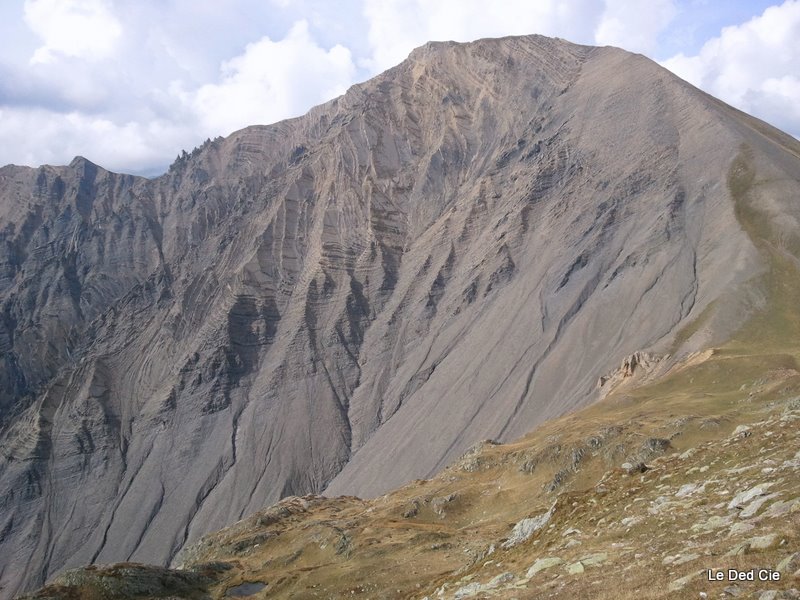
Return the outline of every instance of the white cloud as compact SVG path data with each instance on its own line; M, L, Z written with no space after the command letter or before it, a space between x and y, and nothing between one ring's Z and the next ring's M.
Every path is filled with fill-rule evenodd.
M632 52L649 53L653 52L656 47L659 34L665 29L676 15L677 10L673 0L651 0L644 2L637 0L606 0L603 15L595 31L595 42L599 45L608 45L622 47Z
M198 116L204 130L212 134L227 134L236 129L253 124L265 124L301 114L312 106L342 94L354 81L356 70L349 49L337 44L328 51L322 48L310 37L307 21L298 21L284 39L276 42L266 37L247 46L244 53L222 64L222 78L219 83L207 84L188 94L182 91L178 94Z
M152 172L167 165L180 150L253 123L268 123L294 116L345 91L349 85L401 62L413 48L431 40L468 41L483 37L538 33L587 44L612 44L653 56L664 52L664 40L674 40L674 28L698 15L698 27L707 32L708 14L713 11L716 32L728 9L697 11L698 0L495 0L338 0L335 4L324 0L144 0L27 0L0 4L0 38L7 41L0 67L0 163L67 163L76 153L114 169ZM694 56L677 55L665 65L703 88L796 134L800 131L798 53L797 1L792 1L748 23L725 30ZM681 8L676 19L674 2Z
M719 36L706 42L696 56L679 54L663 62L664 66L698 87L745 111L766 120L800 138L800 79L798 75L800 54L800 1L788 0L781 5L768 8L760 15L743 24L724 28Z
M178 78L168 82L148 82L146 69L137 74L132 68L127 75L137 76L130 82L115 69L87 70L82 62L61 58L51 63L36 65L37 73L57 86L59 93L53 107L45 103L31 104L36 98L54 94L52 89L39 83L20 99L28 101L0 107L0 139L14 141L0 145L0 164L13 163L35 165L43 163L64 164L76 155L82 155L110 169L151 173L165 167L184 148L192 148L208 137L216 137L253 124L265 124L301 114L313 106L343 93L355 81L356 71L350 51L339 44L326 50L315 42L305 21L297 21L282 40L272 41L268 36L246 46L241 54L222 63L218 68L218 81L198 86ZM178 65L177 74L185 72Z
M8 163L33 165L46 164L65 164L74 156L83 155L107 168L129 172L151 174L172 161L177 153L176 148L191 147L199 143L194 134L182 126L161 119L144 123L132 121L119 124L103 117L86 115L77 112L57 113L41 109L17 108L0 108L0 140L14 140L14 146L10 148L5 144L0 147L0 165Z
M56 54L92 60L104 58L111 54L117 40L122 32L122 27L112 12L108 2L104 0L24 0L24 21L45 44L36 50L31 59L31 64L51 62Z
M364 13L368 23L368 37L373 55L362 63L375 74L402 61L412 49L430 40L468 41L483 37L494 37L535 33L566 38L577 42L592 43L594 29L605 7L600 0L576 0L572 2L516 0L498 0L492 3L481 0L364 0Z
M483 37L495 37L535 33L560 37L579 43L619 46L632 51L650 53L656 48L658 38L677 13L674 0L575 0L568 2L553 0L498 0L488 3L483 0L365 0L364 13L369 25L368 36L373 56L361 62L375 74L403 60L413 48L431 40L468 41Z

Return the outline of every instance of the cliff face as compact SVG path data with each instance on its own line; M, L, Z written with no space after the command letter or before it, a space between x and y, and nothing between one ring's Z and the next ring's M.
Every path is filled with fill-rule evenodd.
M481 438L509 439L595 398L597 380L635 351L680 355L724 339L766 300L751 281L767 269L759 250L739 223L730 180L763 173L764 220L786 223L800 212L785 199L800 177L798 152L782 134L706 96L641 56L532 36L461 44L430 44L413 52L407 61L298 119L253 127L204 145L155 180L113 174L79 157L67 167L0 168L0 347L0 594L6 596L41 583L63 568L94 562L133 560L167 564L183 546L286 495L320 492L374 495L416 477L432 474Z

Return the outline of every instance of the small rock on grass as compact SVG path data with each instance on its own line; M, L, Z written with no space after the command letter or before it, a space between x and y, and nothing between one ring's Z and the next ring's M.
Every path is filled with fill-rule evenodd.
M755 537L749 540L750 549L755 550L763 550L768 549L776 545L777 537L775 534L769 534L767 535Z
M729 509L739 508L745 505L755 498L766 495L768 488L772 486L772 483L762 483L736 495L731 501L728 506Z
M647 472L650 468L645 463L641 462L634 463L626 462L621 465L622 470L628 475L632 475Z
M697 559L701 556L698 554L690 553L679 557L673 563L674 566L678 566Z
M490 580L486 587L489 589L496 587L504 583L508 583L514 580L515 578L514 574L509 572L505 572L496 576Z
M800 503L796 500L789 500L785 501L777 501L767 508L763 516L772 518L777 517L781 517L792 512L793 506L796 504L800 505Z
M748 523L736 523L731 527L729 535L739 535L747 533L755 528L754 524Z
M701 574L705 573L705 571L697 571L673 581L669 584L668 589L669 592L674 592L682 590L690 582Z
M741 512L739 516L744 519L750 518L756 514L765 503L780 495L775 493L751 501Z
M539 558L527 571L526 575L529 579L538 573L538 572L563 563L563 559L558 557Z
M710 531L729 526L733 520L733 516L721 516L715 515L710 517L707 521L696 523L690 528L694 531Z
M504 549L508 549L517 545L527 540L537 531L543 528L549 521L552 516L555 509L555 504L550 509L550 510L543 514L533 518L524 519L518 522L514 527L509 538L500 546Z
M738 425L735 429L731 435L731 438L738 439L743 439L752 435L752 432L750 427L746 425Z
M583 566L590 566L602 564L602 563L607 561L608 557L607 553L595 553L581 558L579 561Z
M584 573L585 569L583 564L579 561L568 565L567 569L567 573L573 575L580 574Z
M737 545L725 554L726 557L738 556L743 555L749 553L751 546L749 542L744 542Z
M792 573L800 569L800 551L790 555L785 558L777 565L776 570L783 574Z

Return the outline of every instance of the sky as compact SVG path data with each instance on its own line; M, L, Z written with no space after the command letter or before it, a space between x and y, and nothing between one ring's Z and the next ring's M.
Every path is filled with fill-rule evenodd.
M0 164L65 164L78 154L113 170L148 175L161 174L181 151L252 124L266 124L305 113L311 107L344 93L350 85L367 79L402 61L414 48L430 40L468 41L484 37L538 33L584 44L617 46L648 56L700 88L800 138L800 1L724 0L331 0L2 0L0 12Z

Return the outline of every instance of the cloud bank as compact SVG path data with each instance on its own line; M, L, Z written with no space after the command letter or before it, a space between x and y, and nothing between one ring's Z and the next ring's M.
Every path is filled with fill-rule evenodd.
M206 138L228 134L241 127L296 116L404 59L412 49L432 39L466 41L483 37L538 33L587 44L614 45L662 59L663 65L703 89L796 135L800 134L800 87L796 66L800 57L800 0L790 0L718 30L699 47L671 57L661 55L680 36L675 23L706 15L694 0L653 0L647 3L628 0L497 0L345 0L334 4L318 0L234 0L224 3L213 0L28 0L0 5L0 36L15 42L0 62L0 164L66 163L78 153L115 170L153 174L161 172L182 149L191 149ZM731 11L740 18L743 7Z
M787 1L781 5L766 9L762 14L740 25L727 27L718 36L706 41L698 54L691 56L681 54L662 62L664 66L694 85L745 111L772 123L796 137L800 137L800 48L800 1Z

